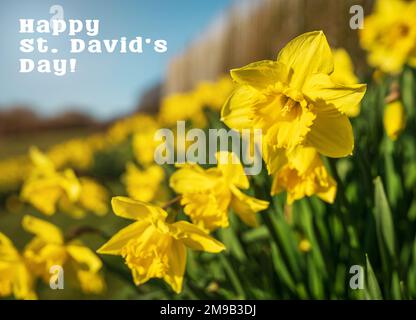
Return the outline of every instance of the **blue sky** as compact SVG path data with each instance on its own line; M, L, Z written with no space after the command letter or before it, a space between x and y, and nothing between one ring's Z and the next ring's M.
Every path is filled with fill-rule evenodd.
M91 0L87 1L77 0L1 0L0 5L0 25L1 39L0 62L0 109L16 104L30 105L37 112L43 115L54 115L70 107L86 112L100 119L106 119L129 112L135 107L142 92L163 78L169 60L184 49L210 22L230 5L233 0L211 0L207 1L193 0L125 0L121 1L111 0ZM112 53L93 54L83 53L74 55L69 53L69 38L66 34L56 37L43 34L19 34L19 18L50 19L49 8L57 3L64 8L65 19L100 19L100 33L97 39L118 39L122 36L133 38L137 36L148 37L152 39L164 39L168 41L168 51L162 55L146 49L143 54L126 53L128 54ZM30 73L19 73L19 58L46 59L67 59L77 57L77 71L61 77L52 74ZM48 45L59 50L57 54L49 53L41 54L19 52L19 41L24 38L35 38L41 36L48 40ZM78 38L89 39L84 33Z

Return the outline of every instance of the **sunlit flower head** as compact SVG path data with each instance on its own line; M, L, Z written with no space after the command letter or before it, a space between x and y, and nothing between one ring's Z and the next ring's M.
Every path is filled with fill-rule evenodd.
M220 110L228 96L230 95L235 85L229 76L222 76L216 82L203 81L198 84L193 92L196 98L202 109L204 107L210 108L216 111Z
M360 39L361 45L368 53L368 61L371 66L378 68L385 73L396 74L400 72L405 64L416 66L416 1L392 0L377 0L374 11L371 15L367 16L364 21L364 27L360 33Z
M170 95L163 99L159 113L159 120L163 125L171 127L176 126L176 121L190 121L194 127L202 128L206 126L207 121L202 106L199 102L197 97L194 93L190 92L191 93L178 93Z
M169 223L166 220L168 213L159 207L142 202L123 197L116 197L111 200L115 215L136 221L120 231L99 249L98 253L102 254L121 255L132 272L134 283L139 286L152 278L160 278L167 282L177 294L181 291L186 265L187 248L214 253L224 250L224 246L195 225L185 221Z
M349 120L346 111L360 103L366 89L366 85L362 84L343 85L334 83L330 76L334 69L333 56L325 36L322 31L316 31L303 34L288 43L280 52L276 61L259 61L231 71L231 76L239 85L227 101L222 110L222 120L230 127L238 130L252 128L262 129L264 145L263 150L265 160L270 173L274 171L284 163L280 159L285 152L294 150L297 146L311 146L323 155L336 158L347 156L352 153L354 145L353 131Z
M121 119L117 121L108 129L106 139L108 143L113 144L119 144L123 142L134 133L146 131L150 128L157 127L157 121L153 116L146 114L138 113L131 116Z
M148 168L142 170L137 167L134 163L128 163L126 166L126 171L123 177L123 181L126 186L127 192L130 197L136 200L147 202L151 202L156 196L161 187L160 184L164 180L165 176L164 171L160 166L156 165L149 166Z
M107 214L108 210L108 205L110 196L107 190L95 180L91 178L85 177L79 178L80 184L80 193L79 198L75 202L70 200L68 197L63 197L59 202L59 207L63 212L67 213L73 217L78 219L85 217L88 212L93 213L99 216L103 216Z
M53 146L47 153L48 158L50 159L57 169L68 167L84 170L90 168L93 163L94 159L94 151L85 139L72 139L67 141Z
M34 238L28 243L24 250L24 256L34 273L48 283L51 275L50 270L51 266L60 266L67 271L71 270L75 275L82 290L87 293L101 293L105 286L104 281L99 273L102 267L102 263L98 256L90 249L77 240L66 242L62 233L55 225L35 217L26 215L23 219L22 224L23 228L28 232L34 234ZM94 278L94 282L84 283L84 281L88 281Z
M29 176L25 181L22 187L20 196L22 200L28 202L41 212L47 215L55 214L57 205L61 199L66 198L71 202L76 202L79 198L81 190L81 186L74 172L70 169L66 169L61 172L57 171L52 161L36 148L30 148L30 157L33 164L33 168Z
M239 160L234 154L227 152L218 152L217 157L218 167L205 170L196 164L191 164L179 165L179 169L170 177L170 185L178 194L182 195L181 204L184 205L184 212L189 215L194 223L209 231L222 227L226 227L229 225L228 212L230 208L247 224L251 226L257 226L256 213L267 208L269 203L244 194L240 189L249 189L249 182L242 166Z

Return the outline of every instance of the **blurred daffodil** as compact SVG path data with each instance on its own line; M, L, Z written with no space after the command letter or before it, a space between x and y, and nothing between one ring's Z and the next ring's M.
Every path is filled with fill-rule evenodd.
M275 174L272 186L271 194L274 195L284 191L287 191L287 200L288 204L292 204L295 200L299 200L306 196L316 195L323 200L329 203L333 203L336 195L336 183L328 173L318 153L312 148L300 148L293 152L290 157L287 164L285 165Z
M85 139L72 139L67 141L53 146L47 153L48 158L50 159L56 168L70 167L82 170L86 170L92 165L94 156L94 151Z
M154 154L155 150L160 143L154 138L157 128L151 129L147 130L147 131L134 134L132 143L133 149L134 154L137 161L144 166L148 166L154 163Z
M177 294L181 291L186 264L187 253L186 248L214 253L224 250L224 245L211 237L201 229L191 223L184 221L169 223L165 220L168 215L166 211L156 206L124 197L116 197L111 200L115 215L136 221L117 233L96 252L102 254L121 255L132 272L133 278L136 285L140 285L152 278L160 278L167 282Z
M405 129L406 125L406 119L404 107L400 101L395 101L386 105L384 112L384 126L386 133L391 140L396 141L399 136L401 132Z
M299 243L298 247L301 252L306 253L310 251L312 247L310 242L306 239L304 239L306 238L302 239Z
M201 107L201 108L205 107L210 108L216 111L219 111L223 105L224 102L231 93L234 88L234 84L229 76L222 76L216 82L203 81L198 84L195 89L194 92L196 99Z
M12 295L17 299L36 299L37 297L34 291L34 282L35 280L28 266L26 259L22 256L20 254L11 241L7 236L0 232L0 297L7 297Z
M179 169L170 177L170 185L177 193L182 195L181 204L184 205L184 212L191 217L192 222L205 229L211 231L221 227L225 227L229 226L228 213L230 206L238 216L249 226L257 226L256 213L267 208L270 203L249 196L240 191L240 189L249 189L249 182L242 166L238 158L232 153L222 151L217 154L218 167L205 170L196 164L191 164L179 165Z
M107 203L109 202L109 196L108 192L104 187L94 180L90 178L84 177L80 177L81 189L81 194L79 200L80 205L87 210L101 216L105 215L108 211L108 207Z
M396 74L400 72L405 64L416 66L416 1L392 0L377 0L374 12L365 18L364 23L364 27L360 33L360 41L361 45L368 53L368 61L371 66L378 68L385 73Z
M151 202L155 197L157 193L160 189L160 184L164 179L165 175L163 170L160 166L156 165L149 166L147 169L141 170L133 163L128 163L126 166L126 172L123 177L123 181L126 186L127 192L130 197L136 200L147 202Z
M170 95L163 99L160 110L159 115L160 122L164 125L172 127L172 126L176 126L176 121L191 121L194 127L202 128L206 126L207 121L201 105L198 100L194 93L190 92L191 93L178 93Z
M140 113L138 113L133 115L119 120L114 123L108 130L106 139L108 143L113 144L119 144L123 142L130 136L135 133L140 132L146 131L150 128L154 128L157 124L155 119L151 115Z
M16 157L13 157L6 159L0 161L0 191L4 192L8 192L12 190L17 190L19 186L31 170L31 166L28 160L27 156L20 156Z
M108 210L109 194L107 190L101 185L93 179L86 177L79 178L80 184L80 193L79 197L76 201L72 201L67 197L63 197L59 202L59 207L63 212L67 213L73 217L79 219L84 217L89 212L93 213L99 216L103 216L107 214Z
M53 266L61 266L64 270L72 272L76 277L81 288L86 293L100 293L105 289L105 284L100 272L102 267L102 263L98 256L90 249L82 244L80 241L73 240L66 242L62 233L57 227L50 223L32 216L25 215L21 224L25 230L35 235L35 236L27 245L24 250L24 256L33 270L34 274L40 277L48 284L51 277L50 268Z
M28 202L41 212L47 215L52 215L55 213L58 202L65 197L71 202L75 202L79 199L81 188L79 181L76 177L74 172L70 169L66 169L61 172L56 171L55 167L50 159L36 148L30 148L30 157L33 164L33 168L29 176L25 181L22 187L20 196L22 200Z
M330 76L334 69L333 57L325 36L322 31L316 31L303 34L288 43L280 52L276 61L259 61L238 69L231 70L231 76L239 85L226 102L222 110L222 120L231 128L238 129L258 128L263 130L263 138L264 142L263 153L269 172L273 172L285 163L281 160L286 150L290 151L299 146L312 146L320 153L326 156L337 158L346 156L351 154L354 146L354 140L352 128L346 113L351 107L359 104L366 90L366 85L362 84L343 85L334 83Z

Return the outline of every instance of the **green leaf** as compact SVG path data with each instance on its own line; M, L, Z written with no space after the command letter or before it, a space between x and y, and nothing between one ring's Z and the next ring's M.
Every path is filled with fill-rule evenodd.
M391 292L392 299L399 300L401 299L401 289L399 277L397 271L394 271L392 275Z
M386 183L387 193L389 201L393 208L396 208L403 194L403 191L401 182L400 177L396 170L394 166L394 161L393 154L395 146L394 142L391 140L386 138L384 141L386 150L384 156L386 176Z
M288 288L294 292L296 291L296 288L295 283L290 274L285 264L275 243L271 243L272 262L277 275Z
M416 87L416 83L413 72L410 68L406 68L404 72L403 73L401 89L402 89L402 99L406 108L406 112L410 118L411 117L412 117L415 111L416 105L414 91L415 93L414 88Z
M290 269L296 280L300 281L302 277L301 266L302 268L302 263L300 253L297 247L297 242L294 235L293 231L289 225L282 216L276 216L274 220L274 226L276 230L277 235L279 239L279 245L288 262L290 266Z
M228 251L237 259L241 262L244 263L247 259L247 258L242 247L240 242L232 227L229 228L221 229L218 231L221 240L225 245L226 246Z
M379 242L380 249L382 254L386 260L386 262L396 257L395 244L395 235L394 228L391 211L386 196L381 178L377 177L374 181L375 185L375 207L374 212L376 224L377 237Z
M382 300L382 296L379 284L373 270L369 259L367 253L366 256L366 265L365 290L366 298L369 300Z
M318 274L317 269L311 256L307 255L307 266L308 274L309 288L311 292L313 297L316 299L324 299L325 297L324 289L322 284L323 278Z
M268 231L266 226L263 225L255 228L252 228L245 232L242 237L243 241L249 243L255 242L268 239L269 236Z

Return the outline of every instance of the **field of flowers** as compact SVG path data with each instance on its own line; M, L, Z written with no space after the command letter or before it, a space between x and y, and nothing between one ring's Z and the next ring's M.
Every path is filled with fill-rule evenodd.
M360 31L360 45L366 51L371 73L358 77L347 50L331 47L322 31L308 32L290 40L273 61L258 61L231 71L214 82L201 82L191 91L165 97L156 115L140 113L117 121L105 131L41 149L34 145L23 155L0 161L0 297L11 299L386 299L416 299L416 1L380 0ZM218 164L181 163L157 165L153 156L160 143L154 135L161 128L177 129L177 121L186 121L186 129L199 128L206 132L211 128L262 130L262 172L257 175L246 175L237 155L225 150L217 150ZM64 269L64 290L50 290L54 283L60 283L57 265ZM191 146L191 142L185 145L178 143L170 151L176 153ZM253 143L251 151L260 148Z

